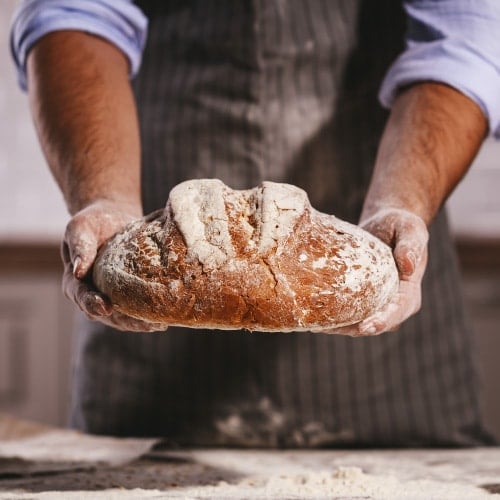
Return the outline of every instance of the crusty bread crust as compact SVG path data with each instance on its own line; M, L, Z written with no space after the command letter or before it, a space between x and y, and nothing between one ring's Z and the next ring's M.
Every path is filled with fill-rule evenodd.
M304 331L337 327L357 323L385 305L398 289L398 274L390 248L375 237L358 227L312 209L305 192L295 186L266 182L252 190L234 191L216 179L186 181L173 189L165 208L131 224L103 246L94 265L93 276L97 288L109 297L117 311L150 322L196 328L231 329L246 329L256 331Z

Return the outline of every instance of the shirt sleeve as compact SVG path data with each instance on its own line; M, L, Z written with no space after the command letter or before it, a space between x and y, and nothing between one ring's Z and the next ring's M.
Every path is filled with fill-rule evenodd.
M99 36L114 44L125 54L129 61L131 77L135 75L139 68L145 43L147 31L147 19L139 8L133 4L131 0L22 0L15 12L11 23L10 42L11 53L17 70L18 82L23 90L27 90L26 61L29 50L38 39L50 32L61 30L79 30Z
M380 102L386 107L390 107L399 89L406 85L420 81L437 81L445 83L455 88L475 101L483 111L489 123L490 133L500 139L500 0L406 0L404 4L408 19L408 27L406 37L407 48L392 65L384 78L379 95Z

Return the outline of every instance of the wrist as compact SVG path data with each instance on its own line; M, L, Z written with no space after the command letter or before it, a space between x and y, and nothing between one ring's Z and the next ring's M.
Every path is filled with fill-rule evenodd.
M364 204L360 218L359 224L361 225L374 218L392 213L408 217L416 217L428 227L434 216L434 214L428 209L417 203L409 203L402 200L391 199L387 200L368 201Z
M95 194L91 196L86 196L75 198L67 203L70 214L73 215L91 207L100 207L106 209L118 210L131 216L137 218L142 217L143 213L142 204L140 196L135 196L119 194L107 194L99 195Z
M427 229L428 226L423 218L413 211L407 208L402 208L395 206L385 205L377 208L376 210L363 212L360 218L359 225L362 227L366 227L370 226L378 221L395 220L411 222L418 225L419 227Z

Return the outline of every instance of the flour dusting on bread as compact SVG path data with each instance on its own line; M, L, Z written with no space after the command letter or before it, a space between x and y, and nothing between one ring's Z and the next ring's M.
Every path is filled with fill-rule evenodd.
M119 312L156 324L187 326L195 328L244 329L264 331L302 331L335 328L361 321L384 306L397 291L398 274L390 248L372 235L358 227L313 209L304 190L292 185L266 182L255 188L246 190L233 190L215 178L183 182L172 190L165 209L133 223L104 246L96 260L93 277L97 287L109 297Z
M183 182L172 189L169 199L175 221L185 241L189 257L198 259L200 263L207 268L219 267L229 258L234 256L234 251L228 229L228 218L226 212L224 200L224 190L225 186L222 182L215 179L207 179Z
M259 252L264 253L277 244L281 240L288 237L292 231L298 218L302 214L309 203L306 193L302 190L292 185L269 182L263 182L262 186L256 189L256 216L260 217L260 231Z
M244 205L242 212L247 220L250 216L254 217L258 231L253 237L252 241L258 240L258 251L264 253L276 246L278 241L288 236L293 230L296 221L309 203L305 192L295 186L271 182L265 182L257 189L235 192L217 179L201 179L181 183L171 190L169 201L175 221L185 240L189 256L196 258L207 268L219 267L230 258L235 256L229 229L229 223L226 211L225 200L234 201L238 195Z

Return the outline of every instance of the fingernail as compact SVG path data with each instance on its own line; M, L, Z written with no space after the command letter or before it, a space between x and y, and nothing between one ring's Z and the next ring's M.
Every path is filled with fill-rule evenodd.
M73 274L75 277L79 277L80 273L80 269L82 261L82 259L78 256L74 259L73 264Z
M96 314L103 316L108 314L108 313L107 309L103 300L100 296L96 295L95 296L95 310Z

